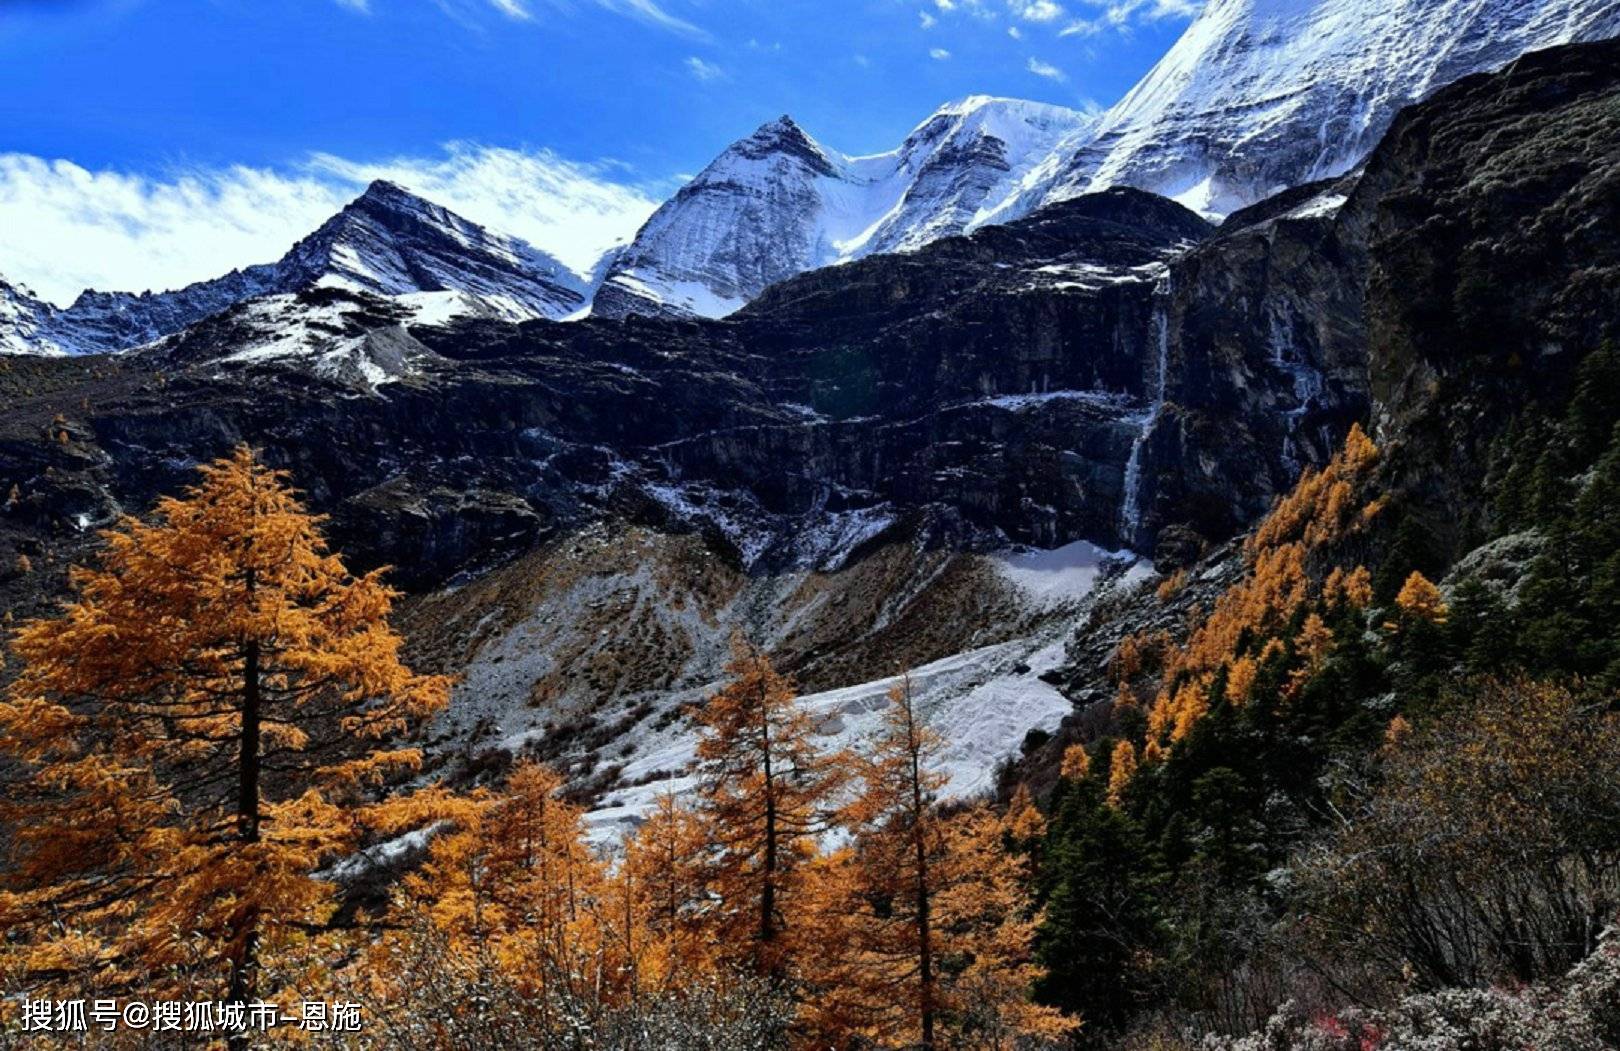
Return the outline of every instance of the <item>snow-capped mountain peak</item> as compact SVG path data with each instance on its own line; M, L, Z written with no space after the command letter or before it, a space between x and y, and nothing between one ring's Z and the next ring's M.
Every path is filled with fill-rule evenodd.
M393 183L381 179L300 243L278 264L277 291L290 292L302 287L333 287L388 296L427 292L465 292L477 296L500 298L530 317L561 317L583 305L583 283L558 261L523 241L490 231Z
M0 276L0 355L29 353L59 355L67 351L47 336L48 326L54 311L50 304L37 298L26 286L10 283Z
M328 288L387 297L437 296L432 305L439 314L473 313L515 320L564 317L579 311L586 303L586 284L552 257L525 242L486 229L389 181L377 181L275 263L256 265L174 291L133 293L85 291L66 310L58 310L10 287L0 288L0 349L24 353L83 353L117 351L151 343L247 300L267 296L287 296L310 289Z
M1620 34L1620 0L1210 0L1179 41L1119 104L1095 117L1050 105L978 95L945 105L916 127L895 151L854 158L823 148L788 117L768 124L728 149L652 218L610 269L595 302L596 313L618 316L629 312L722 315L737 309L769 285L799 272L880 252L912 250L932 240L1021 217L1044 205L1122 184L1156 192L1216 218L1295 185L1343 174L1365 158L1401 109L1464 75L1496 69L1527 51Z
M1620 0L1276 0L1211 0L1179 40L1141 82L1102 117L1091 140L1051 167L1050 183L1024 205L1030 207L1116 185L1128 185L1169 196L1208 216L1224 215L1287 188L1349 171L1373 149L1401 108L1468 74L1497 69L1527 51L1620 34Z
M821 145L789 116L773 120L728 148L658 211L612 265L595 301L595 313L614 316L635 312L722 316L736 310L771 284L806 270L882 252L912 249L941 236L972 230L1021 193L1029 171L1062 140L1090 123L1088 115L1054 106L977 96L945 106L916 127L897 149L875 155L849 156Z

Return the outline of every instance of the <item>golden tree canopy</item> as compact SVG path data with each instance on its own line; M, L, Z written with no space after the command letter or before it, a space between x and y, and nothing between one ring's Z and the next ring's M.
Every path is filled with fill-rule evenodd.
M29 970L96 968L128 975L228 955L235 987L264 931L294 931L320 919L329 888L313 871L351 846L357 830L344 805L365 800L392 774L416 767L420 755L395 740L446 702L447 681L413 674L399 659L401 640L386 621L395 595L375 573L355 577L329 548L282 472L269 469L246 447L200 470L201 480L181 496L162 499L148 523L128 517L107 533L98 567L72 570L74 597L58 616L22 625L12 641L22 670L0 705L0 746L24 771L0 811L8 829L10 858L0 918L14 945L33 945L23 964ZM46 927L46 919L74 931L68 940ZM52 943L78 946L71 962Z

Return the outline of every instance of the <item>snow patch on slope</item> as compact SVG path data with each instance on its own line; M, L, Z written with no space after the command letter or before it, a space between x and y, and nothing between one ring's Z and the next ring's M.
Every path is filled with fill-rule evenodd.
M1028 636L957 653L915 668L908 674L914 694L945 743L936 768L948 778L942 794L951 799L969 799L993 789L999 764L1014 757L1031 730L1053 731L1074 706L1040 676L1062 665L1066 643L1099 593L1135 587L1154 576L1150 567L1129 552L1111 552L1081 541L1054 550L1009 552L986 559L994 571L1024 596L1031 611L1062 614L1042 619ZM695 789L696 735L683 719L641 738L636 754L619 775L623 787L608 793L605 803L589 812L587 823L593 840L610 846L634 828L666 792L687 798ZM802 696L800 703L816 722L820 745L828 750L862 751L882 727L884 708L898 675ZM695 703L712 690L713 686L684 692L678 703Z

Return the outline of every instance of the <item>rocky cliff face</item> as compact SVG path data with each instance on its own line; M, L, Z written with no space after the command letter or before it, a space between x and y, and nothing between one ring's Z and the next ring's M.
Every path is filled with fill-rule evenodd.
M1484 510L1475 480L1484 477L1490 445L1514 418L1543 400L1566 401L1580 360L1606 342L1620 337L1620 41L1527 56L1495 76L1469 78L1403 115L1370 162L1340 221L1346 235L1367 246L1368 369L1377 438L1400 445L1395 483L1408 495L1426 525L1454 551L1477 531Z
M70 413L109 506L139 507L184 479L188 464L244 439L265 445L335 516L344 541L428 584L469 562L606 515L707 533L745 567L839 565L876 538L900 532L950 546L1057 545L1083 537L1118 545L1129 453L1152 406L1153 316L1171 260L1211 232L1205 222L1165 200L1122 190L1066 203L1023 222L941 242L916 255L877 258L792 280L733 322L421 323L395 301L332 288L245 303L119 363L119 381ZM24 446L50 430L60 394L18 396L7 434ZM36 494L46 485L34 454L0 477Z
M1613 168L1611 42L1523 60L1499 76L1463 83L1403 120L1361 180L1311 186L1232 217L1219 231L1165 199L1124 189L1063 202L1024 221L783 281L731 321L595 320L569 325L423 317L396 299L333 287L241 305L139 355L117 371L145 391L163 375L163 396L19 397L8 434L28 446L61 411L106 466L107 503L136 508L182 479L188 464L246 437L289 464L375 561L396 563L431 584L473 559L481 542L522 546L551 531L610 515L707 533L745 568L841 564L878 537L907 534L952 547L1054 546L1080 539L1151 552L1172 527L1183 548L1220 541L1253 520L1305 467L1322 460L1352 420L1369 416L1413 443L1430 405L1448 406L1431 445L1478 450L1455 406L1479 404L1493 422L1542 385L1567 382L1567 363L1605 334ZM29 454L0 481L38 487L38 454Z
M1436 566L1497 563L1509 583L1523 570L1499 543L1478 547L1493 532L1488 480L1492 453L1514 420L1544 404L1566 404L1579 363L1620 331L1620 40L1527 55L1499 73L1468 78L1400 116L1356 183L1308 189L1231 218L1220 235L1191 252L1176 270L1189 299L1182 320L1184 345L1248 347L1251 362L1265 360L1265 317L1303 302L1319 305L1308 324L1283 328L1328 395L1339 389L1364 404L1381 451L1379 487L1388 503L1384 527L1370 538L1369 565L1391 541L1395 518L1415 522ZM1091 718L1104 718L1115 687L1106 667L1122 638L1137 632L1180 631L1191 611L1210 602L1242 566L1235 544L1215 549L1168 604L1146 591L1096 617L1073 636L1060 678L1065 692L1092 713L1077 712L1053 741L1029 757L1022 774L1040 782L1053 778L1064 747ZM1167 484L1181 486L1183 469L1198 477L1199 449L1183 449L1166 435L1166 452L1196 455L1163 474ZM1273 383L1271 393L1285 409L1289 385ZM1538 550L1535 536L1520 536L1518 550ZM1285 216L1302 212L1324 215L1305 224ZM1231 418L1212 434L1237 433Z

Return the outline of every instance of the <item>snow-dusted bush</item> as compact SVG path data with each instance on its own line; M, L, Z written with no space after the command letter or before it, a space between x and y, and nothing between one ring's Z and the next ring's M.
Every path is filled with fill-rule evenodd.
M1558 982L1540 983L1520 989L1451 989L1405 997L1389 1010L1350 1010L1312 1017L1292 1004L1283 1005L1262 1031L1239 1038L1205 1037L1200 1051L1526 1051L1531 1048L1564 1051L1608 1051L1620 1045L1620 934L1610 929L1595 952Z

